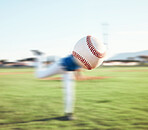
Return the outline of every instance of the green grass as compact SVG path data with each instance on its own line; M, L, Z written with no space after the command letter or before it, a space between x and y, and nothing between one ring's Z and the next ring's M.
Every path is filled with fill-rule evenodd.
M76 130L88 130L86 129L93 130L148 130L148 67L109 67L103 68L101 67L92 71L87 71L83 72L84 75L95 76L108 76L112 78L96 80L78 81L76 84L76 96L75 115L77 118L77 120L71 121L62 121L55 119L58 117L63 116L63 92L60 81L46 81L35 79L33 73L29 73L12 75L0 75L0 130L51 130L49 129L56 130ZM0 72L33 72L33 69L0 69Z

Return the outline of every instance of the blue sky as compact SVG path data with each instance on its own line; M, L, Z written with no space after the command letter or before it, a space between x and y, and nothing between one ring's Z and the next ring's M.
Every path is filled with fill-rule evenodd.
M144 50L148 50L148 0L0 0L0 59L14 60L33 56L29 50L33 49L37 49L41 50L45 52L49 55L55 55L64 56L70 54L76 42L81 38L87 35L92 35L103 41L102 30L102 23L109 23L108 30L109 35L108 40L109 46L108 57L112 56L118 53L125 52L132 52Z

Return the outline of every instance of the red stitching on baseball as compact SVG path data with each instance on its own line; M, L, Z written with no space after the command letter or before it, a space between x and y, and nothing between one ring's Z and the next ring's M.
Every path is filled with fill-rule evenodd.
M86 66L88 70L91 70L93 68L91 66L86 59L85 59L76 52L74 51L73 50L72 55L79 60Z
M86 40L87 42L87 44L89 48L93 55L94 55L99 58L103 58L105 55L105 53L101 53L96 50L91 41L91 36L87 36Z

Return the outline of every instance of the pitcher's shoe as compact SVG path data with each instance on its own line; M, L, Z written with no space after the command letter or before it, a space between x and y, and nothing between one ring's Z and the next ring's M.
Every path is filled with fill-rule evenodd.
M73 113L65 113L64 119L67 120L75 120L75 116L74 118Z

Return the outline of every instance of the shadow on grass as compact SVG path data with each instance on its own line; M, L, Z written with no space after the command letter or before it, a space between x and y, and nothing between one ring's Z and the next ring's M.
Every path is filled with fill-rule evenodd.
M39 119L27 121L20 121L7 123L0 123L0 125L4 125L15 124L26 123L35 122L40 121L38 122L43 121L49 121L53 120L64 121L70 121L66 119L65 116L59 116L61 117L57 117L49 118Z

